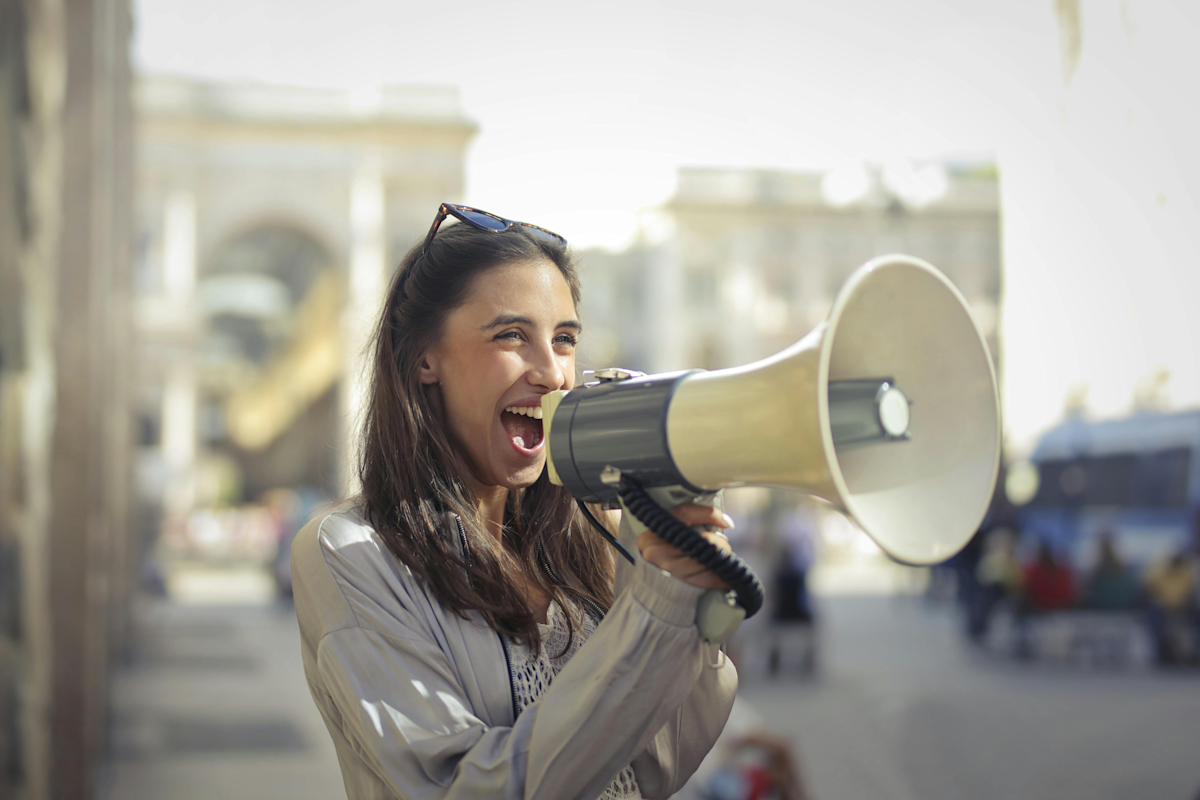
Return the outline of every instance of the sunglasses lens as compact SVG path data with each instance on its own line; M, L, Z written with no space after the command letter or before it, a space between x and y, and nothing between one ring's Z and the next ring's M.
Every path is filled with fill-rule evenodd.
M565 244L565 240L561 237L538 227L522 223L524 230L536 237L540 239L560 245Z
M465 210L461 213L473 223L482 227L497 230L503 230L507 227L506 223L494 217L474 211Z

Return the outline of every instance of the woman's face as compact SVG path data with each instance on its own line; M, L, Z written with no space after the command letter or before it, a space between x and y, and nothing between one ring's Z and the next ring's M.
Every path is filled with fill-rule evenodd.
M574 386L575 348L580 328L569 286L556 265L543 259L493 268L477 276L465 302L449 313L441 339L431 349L421 367L422 384L438 384L450 439L480 486L500 486L510 489L529 486L538 478L544 466L546 443L542 434L542 420L532 416L544 393Z

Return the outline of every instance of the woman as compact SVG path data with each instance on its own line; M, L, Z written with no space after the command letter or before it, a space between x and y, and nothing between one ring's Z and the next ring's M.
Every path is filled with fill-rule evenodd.
M563 239L545 230L443 203L425 241L406 256L389 290L374 343L373 371L360 460L361 496L308 524L293 543L293 582L306 678L336 747L349 798L667 798L686 781L714 742L728 716L737 683L733 667L697 636L694 605L705 588L724 585L715 576L648 532L639 537L637 565L616 564L610 547L578 514L569 493L547 481L539 397L575 383L579 284ZM705 506L685 505L673 511L685 524L729 527L728 517ZM729 547L719 534L706 534L718 546ZM463 221L441 226L449 214Z

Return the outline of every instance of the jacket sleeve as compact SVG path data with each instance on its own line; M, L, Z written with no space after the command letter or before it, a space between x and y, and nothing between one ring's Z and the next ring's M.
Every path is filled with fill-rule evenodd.
M721 652L713 663L721 666L706 666L680 708L660 730L645 750L634 759L632 764L642 797L648 800L670 797L681 789L696 771L719 737L727 721L735 699L738 679L733 663Z
M512 727L490 727L473 714L447 657L428 633L418 628L355 625L325 634L318 645L316 664L323 686L337 710L342 735L392 793L404 798L594 798L603 791L617 773L643 751L659 755L670 750L671 782L685 765L700 762L685 726L693 725L703 741L722 727L729 708L713 716L707 702L696 702L694 691L710 657L712 648L701 644L694 623L695 604L701 591L640 560L630 581L596 631L567 664L540 699L522 712ZM652 780L655 767L642 770ZM700 686L715 680L706 675Z
M658 731L645 750L639 751L632 764L641 795L648 800L669 797L680 790L698 768L705 756L709 753L726 724L736 696L738 677L733 663L714 646L701 644L704 666L681 706ZM615 589L620 592L635 579L636 570L623 559L618 559ZM622 520L618 539L632 552L637 552L637 538L626 521ZM702 591L697 589L695 594L697 600Z

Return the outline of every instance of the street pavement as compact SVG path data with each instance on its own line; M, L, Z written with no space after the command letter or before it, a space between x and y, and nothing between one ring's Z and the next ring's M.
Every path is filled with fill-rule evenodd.
M792 738L811 797L826 800L885 797L891 800L1041 800L1112 800L1132 798L1193 800L1200 795L1200 672L1162 672L1148 667L1086 669L1071 663L1021 663L992 652L980 652L962 641L953 613L945 607L930 608L919 598L837 598L822 601L819 670L815 679L783 678L772 680L747 674L739 693L765 729Z
M830 597L821 600L818 669L812 678L789 674L771 679L749 665L739 693L738 725L760 727L792 739L811 798L818 800L998 800L1011 798L1194 800L1200 792L1200 672L1159 672L1145 667L1086 669L1067 664L1022 664L972 650L959 639L951 612L916 598ZM98 778L99 800L187 800L205 798L343 798L344 794L332 745L307 691L300 664L297 627L290 607L276 604L191 606L159 599L139 607L139 645L115 677L110 746Z
M284 605L232 605L192 606L156 599L138 607L138 642L128 662L115 676L108 753L97 776L97 800L222 800L238 798L261 800L301 800L346 797L332 743L307 689L300 662L299 635L292 607Z

